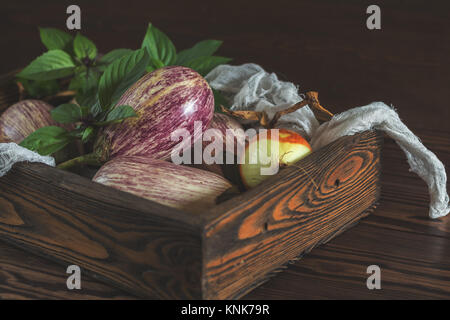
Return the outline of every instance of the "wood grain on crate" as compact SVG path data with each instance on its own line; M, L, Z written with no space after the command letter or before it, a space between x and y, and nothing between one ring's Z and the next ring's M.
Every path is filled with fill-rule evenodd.
M322 243L364 216L367 209L371 208L380 196L380 162L382 135L374 132L366 132L358 135L342 138L307 157L299 162L297 167L289 167L257 188L235 198L215 208L212 219L206 226L204 236L205 245L204 260L204 290L206 298L237 298L249 291L255 284L264 281L267 274Z
M66 284L67 278L71 275L66 273L66 267L52 263L47 260L19 249L2 241L0 243L0 299L96 299L135 299L136 297L125 293L109 286L85 275L83 271L81 273L81 290L68 290Z
M251 4L237 8L229 1L206 1L202 4L210 27L206 32L211 36L224 40L223 55L233 57L236 65L248 62L250 57L267 70L276 72L282 79L305 85L321 92L321 102L336 112L380 99L394 104L404 121L442 161L448 167L450 162L448 90L445 85L450 79L449 54L450 19L448 19L447 1L435 1L431 7L424 1L410 1L406 7L402 2L377 1L386 14L382 25L388 32L373 32L366 30L362 18L368 5L356 1L342 2L330 1L291 1L282 6L252 0ZM409 171L403 154L396 144L389 140L383 153L383 178L380 205L375 212L358 226L338 237L327 245L317 248L299 262L246 297L254 299L312 299L321 298L348 299L377 298L389 299L450 297L450 218L431 220L427 218L429 196L425 183ZM199 9L185 1L178 4L183 8L174 13L172 2L162 2L156 7L150 2L142 2L139 10L129 10L125 16L119 0L108 0L102 5L92 1L83 5L90 13L83 23L90 36L100 41L99 48L115 48L119 39L124 47L133 47L142 40L142 31L148 22L150 12L152 22L165 31L180 48L188 48L205 34L205 19L195 19ZM44 51L35 27L45 20L49 26L64 27L64 22L54 12L66 10L64 4L43 0L36 7L17 1L4 2L5 19L1 19L2 30L8 30L2 39L11 48L22 48L19 56L16 50L1 50L2 72L25 65ZM1 298L12 280L16 285L15 296L33 298L54 292L54 279L44 276L47 270L58 270L59 266L45 259L40 259L32 273L27 266L29 254L5 244L1 249L0 280ZM382 267L382 290L366 290L367 265L376 263ZM105 289L86 292L86 297L109 297ZM115 32L102 26L113 25L119 19L124 20L128 28L116 28ZM233 32L228 24L213 22L229 20L231 14L240 32ZM258 24L258 17L270 17L271 24ZM30 12L30 7L35 14L28 14L26 24L20 12ZM12 264L17 276L10 277L9 268ZM298 12L315 12L298 19ZM277 58L272 50L267 50L267 42L272 47L276 47ZM104 4L109 7L108 15L103 15ZM430 128L423 132L419 128Z
M309 175L297 168L288 168L262 186L217 206L211 212L195 215L186 214L90 181L79 176L40 164L18 164L0 180L0 203L3 208L0 217L0 238L11 243L64 264L77 264L99 279L142 297L161 298L236 298L249 291L266 278L267 274L319 244L364 215L364 211L376 202L379 192L379 163L381 136L373 131L350 137L346 137L316 152L299 163ZM318 190L310 180L313 176ZM203 241L200 235L205 226Z
M96 277L140 296L156 298L191 298L200 296L201 232L197 226L195 217L187 217L175 210L93 182L85 178L38 163L19 163L9 173L0 179L0 237L6 241L59 262L65 265L76 264Z

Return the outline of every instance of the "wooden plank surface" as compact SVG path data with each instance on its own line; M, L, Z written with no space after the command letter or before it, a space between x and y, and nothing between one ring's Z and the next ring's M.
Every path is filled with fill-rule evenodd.
M296 260L316 247L343 232L369 213L375 207L380 195L381 156L383 140L383 135L376 132L365 132L360 134L341 138L288 168L261 184L259 190L254 189L244 194L237 196L230 201L219 206L214 210L217 217L207 225L204 237L204 278L204 296L211 299L239 298L260 283L266 281L274 272L285 265L287 260Z
M68 290L66 284L67 278L71 275L66 273L67 267L52 263L45 259L31 254L8 244L4 242L0 242L0 299L132 299L137 298L127 293L124 293L103 283L86 276L82 269L81 274L81 290Z
M83 177L38 163L18 163L0 181L0 238L10 243L53 260L66 266L75 265L105 281L142 297L151 298L200 298L201 249L201 229L195 222L195 216L190 217L173 209L91 181Z
M255 0L245 1L197 1L196 7L185 1L131 3L126 11L119 0L105 1L78 1L83 13L82 32L94 40L103 53L118 47L136 48L141 41L147 22L151 21L171 36L178 48L185 48L202 39L215 38L225 41L219 54L235 58L233 63L255 62L276 73L283 79L298 83L302 92L312 89L319 91L321 102L334 113L378 100L394 105L405 122L446 165L450 168L450 116L448 84L450 80L450 12L447 1L376 1L382 11L382 30L370 31L365 28L367 1L336 2L332 0L263 2ZM425 183L409 171L404 156L393 141L386 140L383 156L383 180L380 204L373 214L359 224L289 267L245 297L256 299L341 298L363 299L368 298L450 298L450 219L428 220L428 196ZM102 298L127 296L87 278L82 292L66 292L63 288L66 278L65 269L47 260L33 257L3 243L0 247L0 298L26 298L48 297L61 298L75 297ZM1 42L9 49L0 51L0 74L21 67L44 51L38 37L37 26L64 27L67 1L56 2L44 0L36 4L13 2L3 3L0 23ZM367 264L379 264L382 269L382 290L368 290L365 285ZM49 270L53 277L38 270Z

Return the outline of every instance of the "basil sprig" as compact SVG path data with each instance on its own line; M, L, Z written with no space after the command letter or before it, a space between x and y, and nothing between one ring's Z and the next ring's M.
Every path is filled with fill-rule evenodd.
M172 65L179 65L192 68L204 76L220 64L228 63L231 59L214 55L223 43L218 40L204 40L187 49L177 52L176 47L167 35L150 23L147 28L140 49L136 50L122 48L113 50L99 57L97 46L90 39L79 33L73 35L57 29L49 28L39 28L40 38L47 51L35 59L17 75L17 79L23 86L28 96L38 98L54 95L62 89L75 92L75 101L57 106L51 113L52 119L65 126L51 126L38 129L24 140L21 145L43 155L52 154L78 139L85 143L95 139L98 129L109 124L118 123L130 117L138 117L132 106L117 104L122 94L146 72ZM220 112L219 104L227 104L226 99L217 91L213 90L216 103L216 112Z
M51 126L42 128L34 132L21 142L20 145L44 155L51 154L63 148L72 141L76 139L81 139L84 144L90 141L96 134L97 130L101 127L109 124L121 122L125 119L138 116L133 108L127 105L117 105L117 100L145 71L145 69L149 62L147 51L140 49L127 54L111 63L105 70L99 81L97 96L94 102L90 105L67 103L61 105L51 111L52 118L57 122L63 124L68 124L73 123L76 128L70 131L56 127ZM95 106L101 106L99 112L95 111Z

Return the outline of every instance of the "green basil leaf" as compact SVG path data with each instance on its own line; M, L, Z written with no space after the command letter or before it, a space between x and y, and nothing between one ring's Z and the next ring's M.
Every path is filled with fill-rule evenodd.
M114 123L118 123L126 119L131 117L135 117L139 116L137 114L131 106L125 105L119 105L121 106L117 106L110 110L110 112L106 115L106 119L103 121L99 121L94 123L94 125L99 126L105 126Z
M82 118L84 118L88 116L89 114L89 112L90 108L86 106L81 106L80 109L81 107L81 112Z
M77 139L81 138L83 134L85 129L81 127L81 123L79 126L77 124L76 129L70 131L66 133L67 136L71 138Z
M229 103L227 100L218 90L212 89L214 96L215 108L214 112L220 113L224 113L223 112L220 106L222 105L223 106L227 108L229 108Z
M32 151L37 152L42 155L50 155L63 148L72 140L67 134L66 129L60 127L54 126L41 127L43 128L38 129L32 133L20 143L20 146L24 147Z
M112 123L116 123L128 118L136 117L138 116L136 112L131 106L123 105L121 106L117 106L112 109L111 110L106 116L106 117L105 121L98 122L97 124L100 125L107 125Z
M191 48L180 51L177 55L176 64L181 65L187 62L200 57L205 57L213 55L218 49L222 44L224 42L217 40L205 40L197 43Z
M123 93L135 82L142 76L149 62L149 57L146 49L139 49L115 61L107 67L100 79L99 84L99 91L98 93L100 105L104 111L106 110L116 103Z
M152 64L154 67L154 69L158 69L161 68L165 66L163 62L161 60L157 59L151 58Z
M183 64L184 66L192 68L203 76L207 74L213 69L219 65L224 64L232 60L232 59L224 57L216 56L211 56L207 57L200 57Z
M51 50L45 53L34 60L16 76L32 80L49 80L61 78L71 75L73 73L75 66L69 54L61 50Z
M88 126L84 131L81 138L83 143L85 143L89 141L93 136L94 132L94 128L92 126Z
M100 73L94 69L89 68L80 72L76 73L69 84L68 90L78 90L87 91L93 87L97 88L100 77Z
M71 123L76 122L80 120L82 116L82 112L80 107L75 104L67 103L59 106L51 111L51 115L53 119L54 120L59 123Z
M92 105L91 103L90 112L94 117L95 118L100 114L103 112L102 108L98 99L98 95L97 94L95 102Z
M142 48L146 48L149 54L152 59L157 59L163 62L164 65L170 65L176 62L176 50L174 45L170 39L161 31L149 23L146 34L142 43Z
M102 65L108 65L118 59L124 56L133 52L133 50L129 49L114 49L103 56L99 59L99 63Z
M122 120L131 117L135 117L138 115L135 111L131 106L127 105L121 105L113 108L108 114L106 118L106 121L111 121Z
M71 54L73 37L69 34L61 30L52 28L39 28L40 33L40 37L42 42L48 50L53 50L58 49L63 50Z
M152 65L150 65L146 67L146 71L149 72L151 72L157 69Z
M69 90L75 90L77 93L75 98L79 105L83 105L90 106L97 102L97 95L98 85L100 77L100 73L93 69L89 69L76 74L75 76L71 81L69 85Z
M78 104L81 105L89 107L88 111L93 105L98 104L98 98L97 91L92 89L92 90L84 92L78 91L76 96L75 98Z
M77 33L73 43L75 55L80 59L88 58L92 60L97 56L97 49L94 43L86 37L81 35L80 33Z
M40 81L24 79L19 78L16 80L22 84L26 92L30 97L35 98L40 98L53 95L60 91L60 87L57 80L50 80Z

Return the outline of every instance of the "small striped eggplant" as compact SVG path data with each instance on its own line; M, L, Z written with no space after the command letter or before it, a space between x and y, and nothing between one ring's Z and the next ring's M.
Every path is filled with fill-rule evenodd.
M174 164L166 161L153 159L141 156L121 156L115 158L104 164L94 176L93 181L166 205L172 207L194 213L207 209L215 205L217 197L232 186L225 178L210 172L190 167Z
M0 142L12 142L19 143L36 130L42 127L53 125L57 125L55 121L52 118L50 112L53 108L51 105L43 101L37 100L23 100L10 106L0 117Z
M212 91L205 79L192 69L179 66L170 66L159 69L147 74L139 80L125 92L118 102L118 105L130 105L140 117L127 119L121 123L108 126L100 133L95 146L96 153L100 156L100 161L105 161L120 156L145 156L155 159L169 159L172 151L180 142L171 140L171 133L178 129L185 129L191 134L191 144L197 140L208 126L213 116L214 108L214 99ZM197 120L201 122L200 130L194 130L194 124Z

